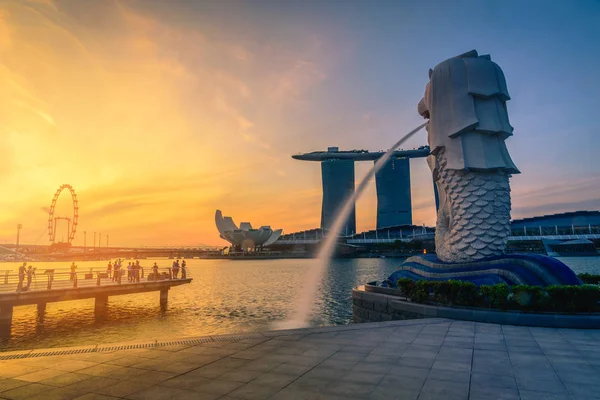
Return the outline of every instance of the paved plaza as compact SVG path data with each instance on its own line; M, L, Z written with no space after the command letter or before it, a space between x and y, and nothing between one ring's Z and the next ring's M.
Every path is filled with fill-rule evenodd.
M195 399L423 399L522 399L527 400L600 399L600 331L518 327L436 319L427 319L257 333L183 340L170 345L128 350L103 351L38 357L29 356L0 362L0 397L8 399L63 399L104 400L122 398L134 400Z

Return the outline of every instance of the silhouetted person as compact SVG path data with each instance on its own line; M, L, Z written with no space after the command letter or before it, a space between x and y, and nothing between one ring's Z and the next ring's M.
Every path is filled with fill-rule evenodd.
M121 272L121 266L120 261L119 263L115 263L114 267L113 282L115 282L119 281L119 277Z
M111 261L109 261L107 268L107 277L110 278L111 278L112 273L112 269L113 267ZM115 263L116 265L116 262Z
M157 263L155 262L152 267L153 277L154 275L154 280L158 280L159 276L158 267Z
M179 263L179 259L177 259L173 264L173 274L175 280L176 278L177 280L180 267Z
M18 284L16 292L17 291L18 292L22 291L23 287L23 282L25 277L26 271L26 263L23 263L23 265L19 267L18 274Z
M136 261L133 267L133 275L134 281L139 283L140 281L140 273L141 267L138 259Z
M30 265L29 266L27 270L27 291L30 288L32 279L35 274L35 270L37 270Z
M128 283L132 281L132 264L133 263L129 262L127 268Z
M70 267L71 272L70 275L70 280L75 280L76 278L76 271L77 265L73 262Z
M184 260L182 260L181 267L181 279L186 279L187 273L186 261Z

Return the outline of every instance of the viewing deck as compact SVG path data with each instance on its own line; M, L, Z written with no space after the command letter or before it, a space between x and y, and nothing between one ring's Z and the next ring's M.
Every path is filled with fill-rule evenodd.
M160 305L166 305L168 300L168 291L172 287L190 283L193 279L187 276L183 278L175 277L171 268L162 268L156 273L145 274L143 269L138 270L138 277L133 274L130 281L126 269L117 280L110 274L105 271L72 272L63 270L47 270L43 273L33 273L30 278L26 273L23 277L15 272L11 273L7 270L4 276L0 276L0 335L10 334L13 311L13 307L17 306L37 304L38 312L44 312L47 303L91 298L95 298L95 312L100 313L105 311L109 296L113 296L158 291L160 292Z
M298 154L292 156L295 160L310 161L321 161L335 159L341 159L359 161L374 161L383 156L387 152L381 151L372 152L364 150L360 150L342 151L336 150L334 151L320 151ZM392 157L397 158L417 158L426 157L430 154L430 150L428 146L423 146L417 149L407 150L400 150L394 151Z

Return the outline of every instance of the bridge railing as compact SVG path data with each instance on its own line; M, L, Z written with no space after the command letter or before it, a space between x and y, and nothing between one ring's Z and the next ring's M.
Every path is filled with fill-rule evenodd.
M189 268L176 270L170 267L141 267L137 269L128 270L125 266L117 270L108 270L104 268L96 267L83 270L65 268L57 269L33 269L22 273L12 270L0 271L0 293L52 290L57 289L64 289L131 284L152 281L157 281L190 278Z

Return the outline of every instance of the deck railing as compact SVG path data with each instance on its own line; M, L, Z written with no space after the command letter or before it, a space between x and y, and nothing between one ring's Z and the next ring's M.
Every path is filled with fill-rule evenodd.
M69 268L53 269L36 269L28 270L23 274L13 270L0 271L0 293L50 290L57 289L64 289L132 284L151 281L157 281L190 278L188 267L185 272L180 268L175 276L174 270L170 267L155 268L151 267L141 267L137 269L129 270L125 267L117 271L99 267L95 267L85 270L78 268L73 271Z

